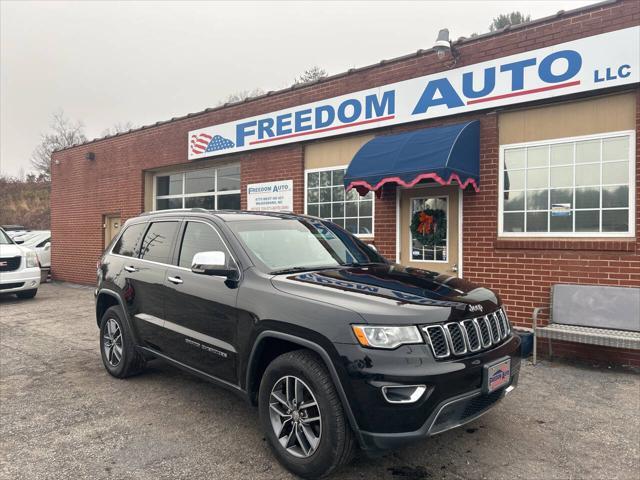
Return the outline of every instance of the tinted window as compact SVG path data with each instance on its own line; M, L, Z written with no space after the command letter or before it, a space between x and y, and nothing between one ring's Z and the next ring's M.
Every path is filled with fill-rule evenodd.
M44 247L47 243L51 241L51 239L50 238L46 238L46 239L42 241L36 245L36 248L40 248Z
M170 263L170 259L172 251L173 241L176 235L179 223L177 222L157 222L152 223L142 242L140 258L151 261L162 263Z
M141 236L142 236L147 225L145 222L140 224L137 224L127 227L117 242L111 253L127 256L138 256L138 247Z
M210 225L197 222L188 222L184 234L180 253L179 262L179 267L191 268L193 256L198 252L213 251L224 251L229 260L229 255L227 250L219 235Z

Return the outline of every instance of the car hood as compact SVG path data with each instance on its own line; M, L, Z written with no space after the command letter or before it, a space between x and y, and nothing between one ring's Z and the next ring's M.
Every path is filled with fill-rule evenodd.
M396 264L381 264L372 266L354 267L344 267L286 275L276 275L271 279L275 288L287 293L336 305L355 311L370 323L404 324L409 323L430 323L476 317L482 314L494 311L501 303L497 294L490 290L452 276L415 268L406 267Z
M0 244L0 257L6 258L9 257L22 256L27 249L23 247L13 244Z

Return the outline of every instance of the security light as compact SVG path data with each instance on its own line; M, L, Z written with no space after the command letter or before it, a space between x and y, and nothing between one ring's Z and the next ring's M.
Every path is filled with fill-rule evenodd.
M460 55L459 53L450 42L449 29L441 29L438 34L436 41L433 47L439 59L443 59L447 54L447 52L451 52L454 61L452 65L455 65Z
M451 50L451 44L449 38L449 29L441 29L438 34L436 41L433 47L437 54L438 58L444 58L449 50Z

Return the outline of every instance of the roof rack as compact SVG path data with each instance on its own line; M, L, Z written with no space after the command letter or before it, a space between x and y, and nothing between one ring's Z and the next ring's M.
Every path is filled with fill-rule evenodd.
M159 213L176 212L203 212L208 213L214 210L209 210L202 208L179 208L177 209L172 209L154 210L141 213L139 216L143 216L155 214Z

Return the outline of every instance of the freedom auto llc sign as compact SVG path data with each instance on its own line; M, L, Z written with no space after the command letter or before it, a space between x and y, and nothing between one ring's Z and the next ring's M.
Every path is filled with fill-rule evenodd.
M273 112L200 129L189 132L188 155L190 160L361 131L369 129L445 116L581 92L637 83L640 79L640 27L631 27L473 65L437 73Z
M293 180L285 180L283 181L267 182L247 185L247 204L248 210L261 211L293 211Z

